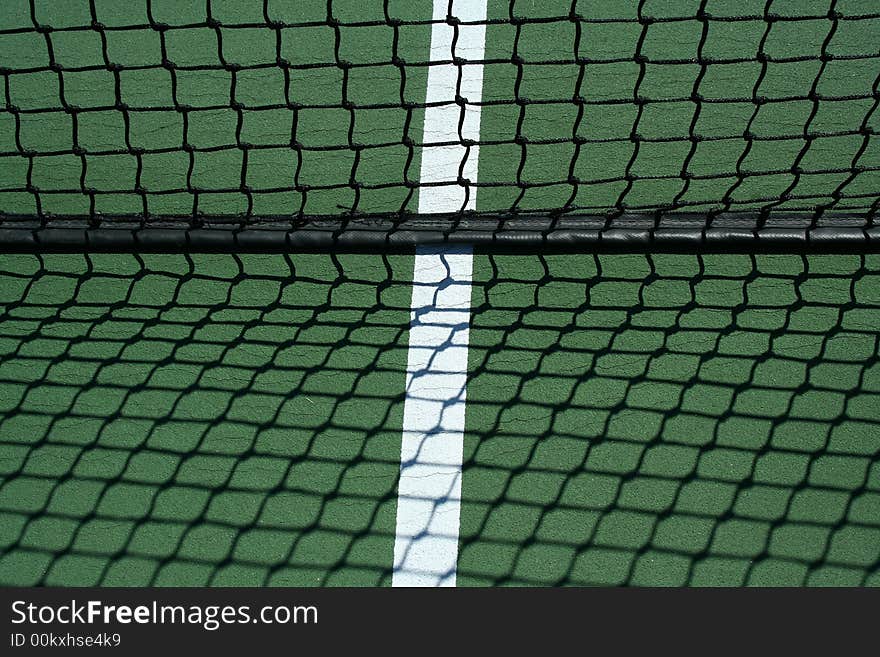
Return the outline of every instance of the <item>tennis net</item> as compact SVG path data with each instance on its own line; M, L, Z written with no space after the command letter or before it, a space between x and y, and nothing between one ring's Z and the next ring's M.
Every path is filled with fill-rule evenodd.
M508 584L765 585L880 585L880 256L860 254L548 254L475 256L464 447L458 584ZM98 254L17 254L0 256L0 582L6 585L374 585L391 583L406 378L412 256L396 254Z
M489 2L483 58L471 61L452 48L441 56L431 52L431 2L343 2L109 0L57 3L34 0L9 0L0 7L0 74L5 98L0 106L0 240L5 248L177 248L189 246L242 249L354 247L457 240L500 246L664 248L780 245L867 249L877 247L880 203L880 53L880 13L873 3L854 0L687 2L585 0ZM479 177L437 182L420 182L428 72L431 66L480 67L484 81L481 99L455 98L461 112L480 108L480 138L454 142L479 162ZM437 184L463 187L477 207L429 215L418 212L418 194ZM462 26L451 2L447 22L458 36Z

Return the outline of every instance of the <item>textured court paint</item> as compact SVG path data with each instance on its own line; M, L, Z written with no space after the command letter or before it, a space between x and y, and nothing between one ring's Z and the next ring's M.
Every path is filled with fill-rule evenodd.
M480 136L480 103L482 96L485 25L462 24L455 28L445 22L448 11L463 23L486 20L486 0L434 0L433 21L445 21L433 24L430 55L431 62L442 62L429 67L424 132L420 178L421 183L455 183L459 178L475 182L477 178L479 146L461 146L463 140L478 140ZM419 188L419 213L440 213L475 208L476 188L460 184L447 184ZM479 63L453 64L450 59L454 43L454 56ZM455 102L456 95L467 100L463 107Z
M470 251L423 249L417 253L414 268L411 322L394 556L393 586L455 586L456 578L461 490L461 466L465 409L465 387L467 371L472 259ZM475 208L475 190L462 181L477 181L478 147L461 146L462 140L479 140L483 63L454 65L449 54L473 61L483 60L486 26L461 24L455 27L445 22L448 14L465 23L486 20L486 0L434 0L434 23L431 41L431 61L441 62L429 68L421 168L421 183L450 183L420 188L419 203L420 213L442 213ZM467 101L462 107L454 99L461 97Z
M472 255L468 252L455 253L423 250L416 255L404 414L393 577L393 586L451 586L455 585L461 496L461 474L469 332Z

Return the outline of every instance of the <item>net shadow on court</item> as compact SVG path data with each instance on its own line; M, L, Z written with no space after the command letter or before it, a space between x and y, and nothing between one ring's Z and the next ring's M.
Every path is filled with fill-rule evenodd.
M581 585L860 585L880 583L880 445L877 438L880 394L878 264L877 256L599 255L548 257L476 256L458 584Z
M876 585L880 566L880 450L876 401L880 395L878 265L876 256L633 255L629 256L477 256L475 260L458 584L815 585ZM0 573L7 584L325 584L370 585L390 583L409 317L411 258L391 256L47 256L5 256L0 360L3 542Z
M411 258L367 257L49 255L3 257L0 377L0 438L2 538L0 577L6 584L93 585L377 585L390 576L409 314Z

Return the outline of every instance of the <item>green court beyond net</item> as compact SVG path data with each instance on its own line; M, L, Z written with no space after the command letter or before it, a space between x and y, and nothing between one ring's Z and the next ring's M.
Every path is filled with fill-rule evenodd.
M880 10L866 0L490 1L484 60L468 61L454 53L429 61L431 2L405 0L308 2L213 0L96 0L64 3L41 0L5 0L0 8L0 241L9 247L104 246L204 243L232 248L388 244L459 239L476 243L559 244L566 248L582 243L673 244L791 243L876 245L880 189L880 53ZM483 66L481 136L464 144L479 149L479 178L450 181L477 197L476 209L426 217L416 212L428 67L448 63Z

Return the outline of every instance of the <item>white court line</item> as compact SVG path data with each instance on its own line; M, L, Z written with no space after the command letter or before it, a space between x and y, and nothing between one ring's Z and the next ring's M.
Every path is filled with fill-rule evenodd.
M399 485L392 586L454 586L456 582L461 495L462 460L471 293L472 256L469 249L420 248L415 257ZM481 63L458 65L452 63L429 66L426 102L441 104L426 108L420 181L450 184L419 188L419 213L440 213L475 209L476 188L457 184L458 176L476 182L479 148L460 145L461 138L479 140L481 96L486 25L459 25L454 55ZM432 24L431 61L451 60L455 28L445 22L448 13L462 21L486 21L486 0L434 0ZM455 102L456 93L468 101L464 109Z

